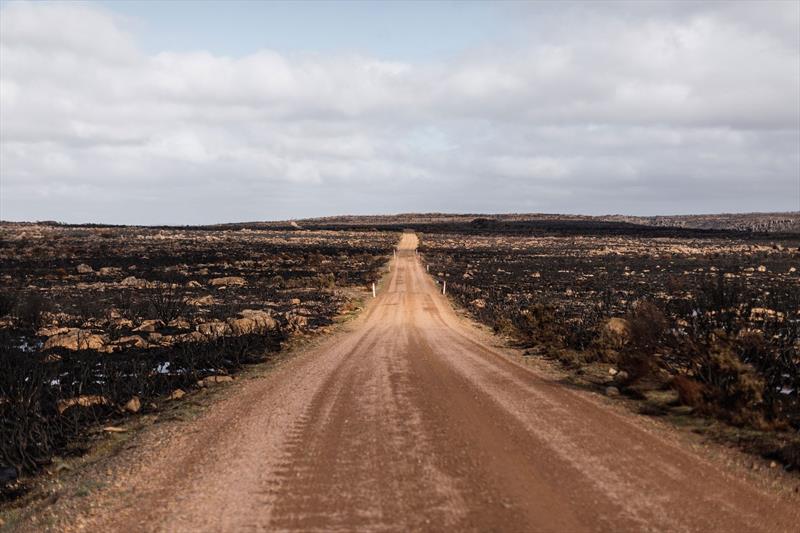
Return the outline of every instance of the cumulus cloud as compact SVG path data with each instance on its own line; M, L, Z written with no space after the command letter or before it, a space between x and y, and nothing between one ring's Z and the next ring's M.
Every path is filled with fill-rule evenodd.
M799 209L800 195L800 3L595 2L584 4L536 4L513 10L508 20L516 35L433 62L414 63L356 54L256 51L241 57L225 57L210 51L145 53L126 19L92 5L13 3L3 5L0 25L0 218L149 223L189 223L283 218L329 214L433 210L497 212L502 211L619 212L634 213Z

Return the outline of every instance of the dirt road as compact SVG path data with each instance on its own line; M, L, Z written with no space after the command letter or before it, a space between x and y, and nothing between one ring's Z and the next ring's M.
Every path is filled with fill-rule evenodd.
M148 531L376 530L579 531L797 531L800 515L797 499L759 490L735 469L696 454L667 432L606 405L604 399L557 384L489 347L483 335L456 315L415 257L416 236L408 234L403 239L388 283L350 331L336 336L321 346L288 361L262 379L247 382L169 442L139 452L141 463L122 473L99 510L80 523L93 530Z

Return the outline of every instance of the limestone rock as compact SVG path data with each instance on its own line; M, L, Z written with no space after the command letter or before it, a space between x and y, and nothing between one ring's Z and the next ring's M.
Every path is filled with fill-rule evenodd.
M186 392L179 388L175 390L170 394L169 399L172 400L177 400L183 398L186 394Z
M129 276L122 280L120 283L121 286L126 287L141 289L148 287L148 282L145 280L136 278L135 276Z
M145 348L149 345L143 338L137 335L132 335L130 336L126 336L116 340L113 344L117 345L121 347L130 348Z
M232 382L233 380L232 376L222 375L216 375L210 376L198 381L197 384L200 387L206 387L221 383Z
M209 285L217 287L226 286L241 286L246 285L246 280L241 277L230 276L228 277L214 278L209 281Z
M197 327L197 331L206 337L215 338L230 334L231 330L230 326L226 323L218 320L215 320L200 324Z
M88 330L84 330L77 328L70 328L68 332L52 336L45 343L43 347L44 350L60 347L70 350L84 350L88 349L95 350L101 350L108 342L108 336L95 334Z
M164 323L160 320L145 320L136 328L132 331L139 332L154 332L164 327Z
M124 406L124 410L130 413L137 413L141 408L141 402L138 396L133 396Z
M99 395L82 395L76 397L59 400L57 403L57 409L60 415L62 414L68 409L75 406L86 407L91 407L97 405L106 405L110 402L104 397Z

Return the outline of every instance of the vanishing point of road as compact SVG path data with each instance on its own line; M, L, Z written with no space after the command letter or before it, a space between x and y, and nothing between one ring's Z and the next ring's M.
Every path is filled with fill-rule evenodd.
M143 459L123 472L106 504L84 519L84 529L111 531L545 531L549 532L620 531L776 532L800 530L800 505L795 497L774 493L747 480L738 469L693 450L665 428L609 406L604 398L565 386L492 347L488 335L457 315L416 258L417 236L404 233L386 285L358 319L320 345L285 361L258 379L244 380L190 425L190 429L173 434L168 441L137 452Z

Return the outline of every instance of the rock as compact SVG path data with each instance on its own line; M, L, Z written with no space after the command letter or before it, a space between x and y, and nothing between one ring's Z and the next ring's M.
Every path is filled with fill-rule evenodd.
M628 342L630 335L630 323L625 319L616 317L612 317L606 322L601 331L601 341L607 346L617 349L621 348Z
M108 426L103 428L103 431L113 433L120 433L125 432L128 430L126 429L121 427L113 426Z
M203 286L198 282L194 280L192 280L186 283L186 285L187 288L199 288Z
M773 461L771 461L769 467L772 469L774 469L778 467L779 466L777 462Z
M112 326L116 329L133 328L133 321L129 319L123 318L117 318L112 322Z
M621 394L618 388L614 386L607 386L605 390L605 394L610 397L617 397Z
M255 327L255 323L251 319L245 318L239 318L237 319L229 319L227 322L229 325L233 334L239 336L254 333Z
M772 309L759 307L755 307L751 309L750 320L763 320L777 318L782 318L783 314Z
M50 337L56 335L64 334L70 332L70 328L64 327L52 327L48 328L43 328L39 329L36 333L37 336L43 336Z
M232 382L233 378L227 375L215 375L213 376L209 376L203 379L198 381L197 384L200 387L205 387L221 383Z
M613 317L606 323L604 327L604 331L619 336L626 336L630 334L630 325L628 321L622 318Z
M478 309L484 309L486 306L486 301L483 299L478 298L470 302L472 306Z
M540 278L541 276L540 272L533 272L530 276L533 278Z
M207 340L207 337L198 331L193 331L188 333L180 335L175 336L175 342L203 342Z
M619 371L614 377L614 381L618 383L625 383L629 379L629 375L628 372L624 371Z
M138 396L133 396L124 406L124 410L130 413L138 413L141 408L141 402Z
M153 332L164 327L164 323L160 320L145 320L138 327L133 329L133 331L138 332Z
M60 415L62 414L68 409L75 406L86 407L91 407L97 405L106 405L110 402L104 397L99 395L83 395L81 396L59 400L57 403L57 409Z
M44 350L60 347L70 350L99 350L103 348L108 341L108 337L104 335L93 334L92 331L75 328L72 328L66 333L55 335L49 338L45 343L43 347Z
M790 273L794 273L798 270L794 267L790 267L788 271Z
M122 280L120 283L121 286L125 287L141 289L148 287L148 282L145 280L137 278L133 276L129 276Z
M288 312L283 315L286 321L287 328L291 331L299 331L307 326L307 317L294 312Z
M188 305L197 306L209 306L214 304L215 302L214 298L210 295L200 297L196 298L191 298L186 301Z
M230 335L231 331L230 326L224 322L216 320L197 325L197 331L207 337L215 338L226 335Z
M767 270L766 266L762 265L759 265L757 269L758 272L762 272L762 273L767 271Z
M103 267L98 270L97 274L103 276L111 276L121 274L122 270L118 267Z
M608 373L612 376L614 376L618 374L618 370L612 367L610 367L608 371Z
M128 348L147 348L148 344L142 337L136 335L133 335L120 338L112 343L118 346Z
M169 400L178 400L182 398L186 395L186 392L181 389L176 389L169 395Z
M79 264L76 268L77 273L80 274L88 274L93 272L93 268L90 266L86 264Z
M247 284L246 280L241 277L230 276L228 277L214 278L209 281L209 285L217 287L226 286L242 286Z
M292 298L290 301L291 305L299 305L301 304L301 300L298 298Z
M190 329L191 325L185 318L179 317L169 322L168 325L169 327L179 329Z
M244 310L239 313L242 318L232 318L227 321L231 331L235 336L255 333L258 334L263 334L277 327L277 323L269 312L260 310L249 310Z

